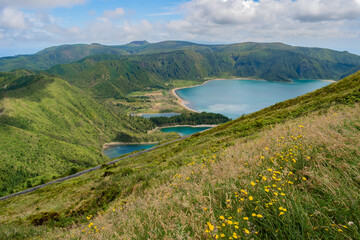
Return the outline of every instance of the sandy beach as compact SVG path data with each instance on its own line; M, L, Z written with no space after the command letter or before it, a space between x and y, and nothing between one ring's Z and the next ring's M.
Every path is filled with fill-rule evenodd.
M186 101L181 98L176 94L176 90L182 89L184 88L188 88L186 87L182 87L180 88L176 88L171 90L173 95L177 98L177 101L176 102L183 107L188 110L194 112L199 112L197 111L196 111L190 108L185 105L186 103ZM200 86L198 85L194 85L196 86ZM190 87L194 87L194 86L190 86Z

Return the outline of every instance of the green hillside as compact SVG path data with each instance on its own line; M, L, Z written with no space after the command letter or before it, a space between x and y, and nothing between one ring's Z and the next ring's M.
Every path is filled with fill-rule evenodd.
M38 238L53 239L225 239L353 239L359 239L359 202L360 196L359 173L359 131L360 71L336 83L294 99L288 100L240 118L184 140L170 144L148 153L119 162L115 166L110 166L72 180L44 188L29 194L0 202L0 237L7 239Z
M58 78L50 77L44 74L35 74L30 71L24 70L11 73L0 73L0 174L0 195L5 195L15 191L53 179L65 174L73 173L79 170L95 166L109 160L101 151L104 143L117 139L120 133L131 136L139 141L156 141L164 138L163 134L147 135L147 130L155 127L149 120L141 118L131 118L120 112L94 100L83 91Z
M169 79L201 79L209 77L247 77L278 81L288 81L292 79L340 79L346 74L353 74L360 65L360 56L344 52L334 51L329 49L296 47L280 43L256 43L250 42L225 45L208 45L179 41L168 41L156 43L149 43L145 41L137 41L129 44L117 46L106 46L98 44L84 45L86 44L68 45L48 48L33 55L20 56L0 58L0 71L8 71L21 68L39 70L43 70L54 67L49 71L65 78L75 81L74 76L83 79L90 77L88 81L91 86L100 84L97 88L104 89L114 88L110 95L122 95L119 84L135 81L133 86L136 90L139 86L137 73L144 77L144 86L160 84ZM68 64L77 61L74 66ZM58 64L67 64L60 66L53 67ZM125 91L131 86L125 86ZM104 84L103 80L109 81Z

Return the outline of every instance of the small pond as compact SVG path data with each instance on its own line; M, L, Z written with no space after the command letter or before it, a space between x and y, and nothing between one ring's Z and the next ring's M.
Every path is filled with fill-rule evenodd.
M103 150L103 153L110 158L110 159L119 157L125 154L131 153L132 152L141 150L148 149L156 145L157 144L128 144L124 145L118 145L110 146L107 148Z

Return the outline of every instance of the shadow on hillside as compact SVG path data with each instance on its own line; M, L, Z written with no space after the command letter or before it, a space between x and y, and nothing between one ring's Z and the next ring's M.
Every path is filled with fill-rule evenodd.
M25 122L20 119L13 117L12 117L5 115L1 115L0 118L0 126L1 132L5 131L9 131L11 130L7 128L10 126L15 127L20 129L27 130L29 129L29 125Z
M11 88L4 91L0 91L0 101L6 97L7 98L11 98L22 99L26 98L27 100L35 102L39 102L45 97L50 98L54 98L50 94L45 91L48 85L54 82L54 78L45 76L41 76L41 77L34 78L29 80L30 81L23 81L20 83L15 83Z

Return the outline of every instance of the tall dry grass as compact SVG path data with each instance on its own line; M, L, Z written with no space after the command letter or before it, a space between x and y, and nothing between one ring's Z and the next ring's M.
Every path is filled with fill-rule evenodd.
M169 181L145 192L140 196L131 195L126 199L119 200L106 212L100 213L96 216L88 216L88 224L65 229L57 229L48 233L45 239L223 239L360 239L359 229L360 199L360 106L335 108L323 113L312 114L262 132L259 138L251 140L238 139L233 147L224 148L224 143L220 142L204 151L202 159L187 159L187 166L174 173Z

